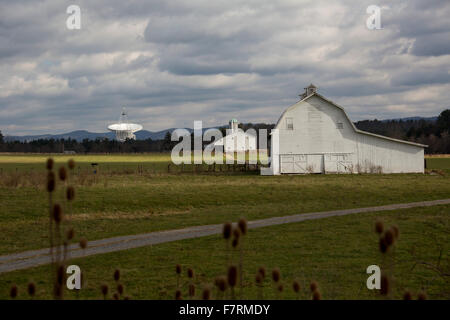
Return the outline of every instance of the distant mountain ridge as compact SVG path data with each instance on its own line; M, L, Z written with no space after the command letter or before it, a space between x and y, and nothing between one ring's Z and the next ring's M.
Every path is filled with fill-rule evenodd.
M381 122L394 121L414 121L422 120L427 121L437 121L438 117L437 116L433 117L421 117L415 116L417 117L412 117L398 118L382 120L380 120Z
M80 142L85 139L93 140L106 138L110 140L115 139L115 133L111 132L95 133L84 130L78 130L70 132L61 134L28 135L22 136L5 136L5 141L14 141L27 142L42 139L53 139L58 140L63 139L68 140L69 138ZM136 139L141 140L151 139L154 140L159 140L164 139L167 132L173 132L174 128L164 130L155 132L144 130L135 133Z
M115 139L115 133L111 132L96 133L90 132L86 130L78 130L70 132L61 134L28 135L22 136L4 136L5 141L14 141L27 142L42 139L54 139L56 140L63 139L67 140L69 138L80 142L85 139L93 140L106 138L110 140ZM171 133L176 128L171 128L163 130L154 132L146 130L142 130L135 133L137 140L144 140L148 139L157 140L163 140L167 132ZM419 120L432 121L432 122L436 121L438 117L405 117L407 118L388 119L382 120L378 120L381 122L396 121L403 120L401 121L415 120L415 121ZM194 131L189 128L184 128L190 132ZM203 132L204 131L210 128L203 128ZM220 128L224 126L222 126L215 128Z

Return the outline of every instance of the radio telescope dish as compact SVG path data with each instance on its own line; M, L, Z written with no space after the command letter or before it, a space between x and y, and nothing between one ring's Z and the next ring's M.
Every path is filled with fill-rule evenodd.
M122 142L126 140L127 139L136 139L134 133L143 129L143 126L139 124L129 123L128 120L128 116L125 110L125 108L123 108L120 118L118 123L112 124L108 126L108 130L115 132L116 136L116 140Z

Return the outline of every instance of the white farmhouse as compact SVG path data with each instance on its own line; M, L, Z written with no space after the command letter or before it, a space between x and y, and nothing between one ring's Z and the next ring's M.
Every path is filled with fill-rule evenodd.
M230 152L239 152L252 151L257 149L257 143L256 136L244 131L238 127L239 122L235 119L231 119L229 123L229 129L226 136L212 143L212 146L223 146L224 150L223 151L227 153Z
M275 127L279 131L272 131L271 146L271 159L270 168L261 168L261 175L270 175L304 173L356 173L360 172L377 173L424 173L424 149L426 145L395 139L363 131L356 128L342 107L318 94L315 86L311 84L305 91L300 101L285 110L279 119Z

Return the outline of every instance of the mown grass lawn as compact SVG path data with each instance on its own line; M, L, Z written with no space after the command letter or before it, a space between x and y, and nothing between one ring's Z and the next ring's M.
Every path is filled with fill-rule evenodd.
M410 290L415 297L423 288L430 299L449 299L448 275L446 280L426 265L432 266L438 263L440 254L440 268L448 274L449 267L449 205L373 213L364 213L249 230L244 243L244 299L254 299L258 297L254 277L258 267L265 266L268 274L275 266L281 269L281 282L284 286L284 291L278 295L267 277L264 283L264 298L296 299L292 289L292 280L297 279L301 285L300 299L310 299L308 288L311 279L318 282L323 299L380 299L379 293L366 289L366 267L374 264L391 273L395 278L392 298L401 298L405 290ZM66 291L65 298L101 299L100 286L106 282L110 288L109 299L116 288L112 274L116 268L120 268L126 295L134 299L173 299L176 288L175 264L180 263L183 267L183 275L181 280L183 297L187 297L187 268L193 268L195 272L196 297L198 298L203 287L209 284L212 288L215 277L225 273L230 256L234 263L238 262L239 253L226 251L224 240L219 235L186 240L78 259L69 262L80 266L85 275L86 283L78 294ZM19 298L27 299L26 288L28 281L34 281L37 286L37 298L50 298L49 265L0 275L0 299L7 299L10 285L17 284L19 288ZM374 222L380 218L387 227L396 224L401 232L395 248L388 256L396 263L388 270L378 250L378 239L374 231ZM212 297L217 297L214 289Z

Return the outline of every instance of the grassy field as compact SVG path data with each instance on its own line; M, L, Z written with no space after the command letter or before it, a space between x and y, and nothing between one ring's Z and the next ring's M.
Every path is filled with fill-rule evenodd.
M77 166L77 170L93 172L92 162L98 164L97 171L108 172L129 172L138 170L138 165L143 166L149 173L167 172L167 165L170 161L170 154L166 153L154 153L150 154L137 154L85 155L69 155L53 154L49 155L37 154L0 154L0 169L4 172L26 172L45 171L44 163L49 156L53 158L57 165L65 164L70 159L75 159Z
M166 170L171 157L167 154L145 155L82 155L70 156L52 155L58 167L74 157L77 165L68 182L76 187L76 197L65 224L74 228L76 233L74 242L83 237L92 240L114 236L180 228L188 226L221 223L244 217L250 220L308 212L342 209L448 198L450 194L450 158L446 157L427 159L428 168L433 171L428 174L395 174L315 175L263 177L254 172L219 171L215 172L180 172L179 167ZM320 221L266 228L252 231L250 236L255 249L248 252L249 261L246 272L251 273L261 261L272 261L267 266L279 265L290 277L300 273L289 267L310 257L315 262L300 271L310 280L314 270L320 272L330 298L371 298L370 292L362 293L350 285L339 294L336 281L350 265L360 277L365 277L364 270L356 268L355 259L364 264L373 257L368 253L376 250L368 242L373 235L367 232L372 226L375 214L365 214L357 219L351 216ZM117 266L126 270L130 292L134 298L173 298L173 265L179 263L204 268L204 278L199 277L198 282L210 281L217 270L212 263L202 265L205 254L217 254L220 261L225 253L215 252L223 244L214 236L86 258L81 262L89 274L90 289L83 291L83 297L98 297L98 285L107 279L113 269ZM48 195L45 189L46 176L44 163L48 155L0 155L0 255L48 246ZM429 216L434 227L441 223L448 229L448 205L432 208L403 211L409 218L403 221L403 213L381 213L388 220L397 221L414 231L408 243L431 242L426 233ZM6 289L12 282L23 283L31 279L44 287L46 279L41 276L48 266L24 271L0 274L0 289ZM365 248L354 248L353 255L347 251L348 243L353 241L357 244L365 241ZM139 262L141 256L150 256L154 267L144 271L147 262ZM444 243L448 243L448 232L436 227L435 237L447 237ZM62 184L57 182L56 201L63 198ZM335 275L329 269L334 263L345 267ZM278 251L270 249L274 240L284 243ZM339 238L346 244L329 251L330 244L340 243ZM308 236L318 245L313 253ZM249 297L255 294L255 287L249 284ZM352 232L348 232L354 224L359 227ZM95 174L91 163L98 163ZM425 272L424 279L433 279ZM414 281L411 288L418 287Z
M100 154L78 155L70 155L52 154L48 155L38 154L0 154L0 172L17 172L21 173L25 172L40 172L45 170L43 164L50 155L58 165L64 164L70 159L74 159L77 164L77 172L84 172L91 173L95 170L107 174L111 173L115 174L120 173L134 173L141 172L149 174L153 174L168 173L168 166L170 163L172 173L181 171L181 166L171 164L171 157L170 153L152 153L148 154ZM251 159L254 160L258 158L256 155L247 154L243 156L247 160ZM194 171L193 165L187 165L183 167L186 172ZM225 171L227 169L225 165L222 166L217 165L217 172L221 166ZM204 163L197 171L203 168L203 170L207 169ZM258 159L268 159L262 154ZM224 154L224 163L227 160Z
M77 232L77 240L80 235L90 240L114 236L178 228L195 225L219 223L245 216L250 220L308 212L352 208L397 203L448 198L450 191L449 177L438 175L320 175L264 177L257 175L212 175L174 174L152 175L121 174L117 175L80 176L72 178L76 187L76 198L68 219ZM48 246L47 226L48 222L48 205L47 194L43 187L45 179L41 173L38 186L0 187L0 254L9 253ZM56 193L56 199L62 199L61 187Z
M431 169L438 169L443 170L448 173L450 173L450 155L444 155L440 157L435 156L427 157L426 159L428 168Z
M51 156L57 164L64 164L70 159L75 159L77 164L77 170L84 172L93 172L94 168L91 164L98 163L97 171L107 173L127 173L138 172L138 165L147 173L167 173L167 166L171 161L169 153L152 153L150 154L114 154L106 155L102 154L86 155L69 155L53 154L49 155L37 154L0 154L0 173L7 172L38 172L46 170L43 165L48 157ZM434 155L430 156L426 156L428 169L440 169L450 173L450 155Z
M445 272L449 272L449 205L433 207L351 215L250 230L245 239L243 264L244 268L244 299L256 299L258 292L253 278L259 266L264 266L269 274L273 267L279 267L281 271L281 281L285 290L280 294L276 293L269 277L264 282L264 298L297 299L292 289L292 279L298 280L302 287L300 298L310 300L309 281L316 280L324 299L380 299L379 293L367 289L365 285L368 276L365 272L367 266L374 264L381 266L384 271L387 265L378 250L378 239L374 231L374 222L381 218L386 226L397 225L400 230L400 236L395 248L385 261L394 261L395 265L390 270L395 279L392 298L401 298L406 289L415 295L423 289L430 299L449 299L448 279L442 278L426 264L437 265L440 253L442 253L440 266ZM219 235L180 241L73 260L85 272L86 282L79 295L66 291L66 298L73 299L78 298L101 299L100 286L106 282L110 287L109 299L114 288L113 273L116 268L120 268L126 295L134 299L173 299L176 288L175 264L179 263L184 267L181 282L183 295L186 299L188 280L185 270L190 267L195 271L195 284L198 298L203 287L209 284L212 289L215 277L225 273L230 256L235 264L239 258L238 252L225 250L225 242ZM49 266L35 268L0 275L0 298L7 299L10 285L14 283L18 285L20 298L27 299L26 286L29 280L37 284L37 298L50 298ZM213 297L218 297L213 289ZM228 290L226 297L231 297Z

